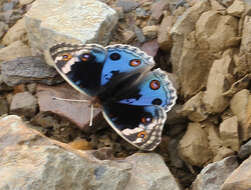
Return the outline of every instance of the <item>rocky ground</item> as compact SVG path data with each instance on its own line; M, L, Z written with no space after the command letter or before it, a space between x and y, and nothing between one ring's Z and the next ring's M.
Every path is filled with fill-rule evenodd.
M88 189L121 189L154 190L158 189L225 190L251 190L251 184L251 59L251 0L152 0L77 0L71 1L51 0L1 0L0 5L0 150L0 190L71 189L77 190ZM152 153L140 152L122 139L112 130L102 117L99 109L95 111L94 126L88 127L90 110L87 104L52 100L53 96L75 99L85 99L87 96L81 95L68 85L63 80L44 58L44 50L58 42L114 44L118 43L129 44L139 47L154 57L158 67L169 72L179 95L177 103L168 114L161 144Z

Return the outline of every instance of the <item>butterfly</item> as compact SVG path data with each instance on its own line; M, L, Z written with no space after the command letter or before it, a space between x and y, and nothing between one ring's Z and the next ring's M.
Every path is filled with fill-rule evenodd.
M176 91L166 73L160 69L152 69L155 64L153 58L138 48L128 45L117 44L104 47L97 44L92 44L74 45L65 43L61 43L53 46L49 49L48 54L56 69L66 81L81 93L87 94L92 97L92 104L97 104L101 106L103 115L106 120L109 124L121 137L139 149L150 151L156 148L161 141L161 137L164 124L166 120L166 114L174 105L177 98Z

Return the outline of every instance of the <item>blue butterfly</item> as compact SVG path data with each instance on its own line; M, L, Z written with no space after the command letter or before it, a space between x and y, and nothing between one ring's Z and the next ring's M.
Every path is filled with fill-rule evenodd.
M51 47L49 51L50 57L53 60L55 67L65 80L81 93L85 93L92 97L94 97L92 103L101 105L104 117L113 129L128 142L140 149L151 151L161 142L161 137L162 131L166 118L166 112L172 108L177 98L175 90L166 73L159 69L151 70L155 64L153 58L137 48L132 46L118 44L105 47L95 44L75 45L63 43Z

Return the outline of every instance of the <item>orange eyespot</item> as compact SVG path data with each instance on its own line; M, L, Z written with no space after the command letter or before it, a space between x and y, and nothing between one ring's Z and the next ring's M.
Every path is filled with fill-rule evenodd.
M130 66L135 67L140 65L141 63L141 61L137 59L134 59L130 61Z
M81 60L85 62L89 60L90 60L91 56L91 54L87 53L85 53L81 55Z
M157 80L152 80L150 83L150 87L152 90L156 90L160 88L160 82Z
M147 133L144 131L142 131L138 133L137 136L139 138L146 139L147 137Z
M153 120L152 119L151 117L142 117L141 120L142 123L145 124L149 123Z
M66 61L70 60L72 57L72 55L70 54L63 54L62 57L63 60Z

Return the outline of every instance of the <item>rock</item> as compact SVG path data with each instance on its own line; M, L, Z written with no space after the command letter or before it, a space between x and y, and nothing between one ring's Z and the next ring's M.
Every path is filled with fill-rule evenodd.
M167 118L166 123L170 125L185 123L187 122L187 120L185 116L181 114L183 113L182 112L183 106L179 104L176 104L167 114Z
M229 102L228 98L223 95L224 92L229 89L231 85L230 81L228 81L229 75L231 74L232 64L232 60L231 56L227 53L225 53L221 59L217 60L214 61L209 73L207 84L207 89L203 98L203 102L205 103L207 112L212 113L219 113L223 111L228 106Z
M234 95L230 103L230 107L232 111L237 117L240 124L240 137L243 142L251 137L251 96L248 89L243 89Z
M127 13L137 8L140 4L138 2L131 0L117 0L116 6L118 7L122 7L124 12Z
M208 134L208 138L210 150L212 151L214 156L212 160L214 162L220 161L221 160L227 157L235 154L236 153L232 150L224 146L223 143L222 138L221 140L219 135L218 128L213 124L210 122L205 122L204 125L204 127Z
M151 8L151 19L150 17L151 22L155 23L153 24L158 24L160 22L161 18L163 15L163 11L169 8L169 1L161 0L159 1L155 1L157 2L152 3Z
M226 49L232 46L236 46L240 43L240 39L238 36L238 20L234 17L227 15L225 16L221 15L216 11L208 11L204 13L203 13L199 19L196 24L196 36L197 42L200 48L203 49L207 49L212 52L218 52ZM223 33L222 31L227 31Z
M221 186L221 190L232 190L236 189L241 190L247 190L251 189L251 185L250 181L251 177L251 156L243 162L225 181L223 185Z
M12 10L3 11L5 12L0 12L0 20L1 20L7 24L9 25L13 25L15 24L17 20L21 19L24 13L24 10L22 9L10 9Z
M232 4L234 0L217 0L226 7L228 7Z
M199 122L204 120L206 119L208 115L205 109L205 106L202 100L204 94L202 91L194 96L185 103L183 107L182 112L183 115L188 117L191 121Z
M8 29L9 28L8 25L3 22L0 22L0 39L1 39Z
M10 106L10 112L13 113L26 116L29 117L31 117L35 115L37 106L37 101L35 97L31 94L28 92L22 92L14 95Z
M5 55L0 57L0 62L5 61L9 61L15 59L19 57L22 57L31 56L31 52L29 47L21 42L22 41L15 41L8 46L0 49L0 55ZM16 53L13 53L14 52Z
M93 149L90 142L86 141L88 140L77 138L79 139L76 139L73 141L67 144L72 147L71 148L79 150L89 150Z
M245 63L243 64L250 65L251 65L251 49L250 45L251 41L250 34L251 36L251 16L245 16L243 24L242 37L240 49L241 50L241 54L245 59ZM249 66L249 70L251 67L251 66Z
M190 164L194 166L202 166L209 161L212 157L212 153L209 147L207 136L206 132L202 129L200 124L198 123L189 123L187 130L185 134L182 138L179 144L178 150L180 155L183 160Z
M137 153L125 159L115 160L103 160L96 151L81 151L72 149L69 145L53 140L51 140L34 130L27 128L19 117L11 115L0 119L0 124L1 128L0 133L0 168L1 166L0 175L1 179L0 184L0 190L17 189L15 190L27 189L32 190L39 189L43 190L48 189L61 189L84 190L90 189L97 190L107 189L112 190L134 189L141 190L169 189L180 190L181 188L169 170L160 156L154 153Z
M3 38L2 41L2 42L4 45L8 45L16 41L20 41L25 42L28 40L27 37L27 33L25 27L24 18L23 18L19 20L18 20L16 24L10 28Z
M63 80L53 68L47 65L42 57L36 56L31 56L27 57L24 57L18 58L14 60L5 62L2 63L2 73L4 82L10 86L19 85L17 84L27 83L38 82L51 85L52 84L56 84L63 81Z
M127 30L123 32L122 35L125 42L125 43L129 43L133 41L134 40L136 36L134 32L130 30Z
M39 189L43 190L48 189L70 189L74 190L101 189L121 190L125 189L131 175L129 172L131 168L131 164L126 162L106 161L99 160L87 152L84 152L72 149L68 146L66 144L51 140L43 136L39 133L26 127L19 117L15 116L8 116L1 119L0 124L1 128L0 133L0 158L1 156L0 164L1 168L0 173L1 180L0 185L0 190L14 189L19 190L24 189L28 189L32 190Z
M233 150L238 152L240 144L239 140L238 129L238 121L236 116L233 117L229 118L224 120L220 125L219 129L220 133L220 136L223 142L224 146L229 147Z
M59 42L78 43L90 43L94 42L102 44L107 44L109 40L110 35L116 24L118 19L116 12L105 4L97 0L78 0L73 3L70 1L65 1L57 0L53 1L47 0L36 0L32 5L32 6L25 16L26 29L27 29L29 41L33 51L33 54L41 54L45 50Z
M210 0L211 5L212 9L212 10L219 11L224 11L226 8L216 0Z
M242 13L243 14L245 10L245 4L243 0L235 0L232 5L227 8L227 13L230 15L238 17L241 17Z
M179 17L178 18L170 31L171 37L172 35L173 45L171 53L171 61L173 65L174 72L177 72L181 63L179 63L180 57L181 57L183 44L186 37L188 35L195 29L195 24L196 22L199 18L202 13L208 10L209 10L210 6L209 2L206 0L200 0L202 1L197 1L192 7L188 9Z
M136 35L137 39L140 43L144 43L146 40L146 39L141 29L135 25L134 24L133 29Z
M157 54L159 47L157 41L158 40L153 40L151 41L145 42L141 47L140 49L147 53L149 55L155 57Z
M33 0L19 0L20 5L22 6L30 4L35 1Z
M134 189L141 190L157 190L155 189L162 190L168 189L177 190L181 190L181 188L174 177L166 166L163 160L159 155L152 153L145 154L139 153L137 153L125 159L126 161L130 163L134 166L131 171L132 175L125 189L126 190L130 190Z
M37 88L37 92L38 102L40 110L40 112L51 112L64 117L68 119L75 124L81 129L85 130L89 130L90 129L89 125L90 117L91 109L90 111L89 103L83 102L74 102L58 100L54 100L53 97L73 99L80 100L87 100L90 98L86 95L81 94L71 87L67 85L62 85L55 87L56 86L52 87L42 85L38 85ZM101 115L99 110L95 109L94 111L94 115L93 119L94 125L97 124L100 119Z
M200 173L197 177L195 181L193 182L191 190L216 190L220 189L221 186L229 175L238 167L238 163L236 157L232 156L230 157L228 157L218 162L216 162L209 164L204 168L202 169Z
M8 112L8 103L6 99L0 96L0 116L4 114L7 114Z
M249 140L249 141L240 147L240 152L239 150L238 156L242 159L244 159L251 155L251 140Z
M147 26L143 27L142 31L144 35L147 39L153 39L157 37L157 34L159 26L157 25L150 25L152 26Z
M166 15L163 19L159 27L158 34L158 41L160 48L160 49L168 51L171 49L172 45L172 40L170 32L172 25L174 21L174 17L172 16Z

